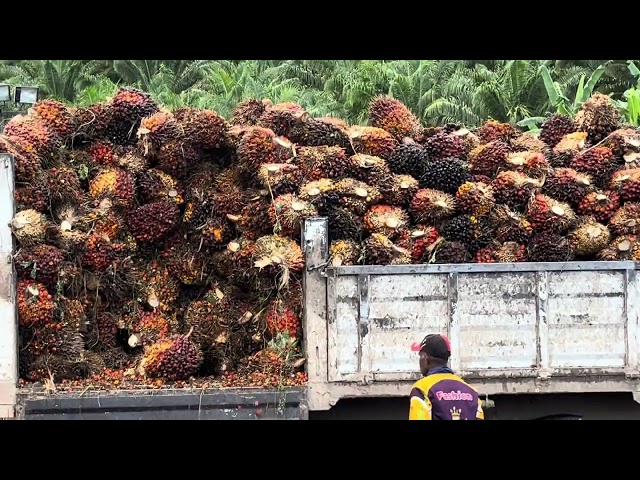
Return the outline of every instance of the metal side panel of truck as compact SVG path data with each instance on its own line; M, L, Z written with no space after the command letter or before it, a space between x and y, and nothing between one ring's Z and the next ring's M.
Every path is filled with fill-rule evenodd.
M456 265L332 266L328 264L328 227L326 218L306 219L303 231L303 246L307 261L304 278L305 300L305 339L309 380L307 396L309 411L328 410L342 398L407 396L412 382L418 379L418 355L409 347L429 333L441 332L449 337L452 347L451 367L478 389L481 394L632 392L636 402L640 399L638 352L638 281L635 262L584 262Z

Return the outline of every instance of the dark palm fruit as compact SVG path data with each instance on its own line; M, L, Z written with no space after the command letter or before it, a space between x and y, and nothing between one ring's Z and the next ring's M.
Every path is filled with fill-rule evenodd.
M304 174L302 170L295 165L285 163L283 164L263 164L259 167L258 174L258 178L262 187L270 191L275 196L294 192L298 191L299 187L303 180Z
M559 202L543 194L537 194L528 205L527 212L527 217L536 231L551 231L559 233L564 233L574 225L577 219L576 215L569 205L563 202Z
M598 186L605 186L616 167L615 158L610 148L602 147L593 147L575 156L568 166L573 169L589 175Z
M599 93L594 93L582 106L581 110L575 116L575 122L578 130L582 132L587 132L590 143L595 144L601 141L620 127L621 121L620 113L610 97L607 95Z
M482 142L484 144L497 140L507 143L511 141L512 139L517 137L519 132L511 125L507 123L503 123L493 120L488 120L478 129L477 134Z
M450 220L444 222L439 229L441 235L445 240L452 241L456 241L464 244L468 251L473 254L479 249L487 245L490 240L489 231L485 222L481 221L472 215L463 214L455 217Z
M587 134L583 132L575 132L564 136L552 150L549 158L550 162L553 167L567 167L573 158L579 153L585 149L587 138Z
M274 227L274 232L283 235L295 238L299 238L301 234L301 229L303 220L308 217L312 217L317 215L317 209L309 202L303 201L291 194L285 194L274 199L269 208L269 218Z
M606 247L609 242L611 236L609 230L606 226L596 222L592 219L586 219L575 229L567 236L572 252L576 255L582 257L588 257L596 254L601 250Z
M39 179L41 184L40 188L46 192L49 200L56 204L71 202L79 202L82 196L82 190L79 177L73 169L65 166L60 167L53 167L46 171Z
M364 227L362 217L355 214L345 208L333 206L326 211L326 215L328 219L329 229L329 236L331 240L348 240L350 239L359 241L363 238Z
M357 154L349 157L349 164L348 173L350 177L373 186L377 187L388 180L392 173L386 161L382 158L361 154Z
M370 104L368 113L369 121L371 126L380 128L385 130L395 137L399 141L406 137L411 137L416 134L421 127L420 122L416 116L410 111L408 107L398 100L384 95L380 95L373 99Z
M564 262L572 260L573 258L569 242L566 238L560 235L552 233L540 233L532 238L527 247L527 254L529 262Z
M542 185L541 181L530 178L523 174L515 171L503 171L498 174L491 184L493 191L494 197L497 203L506 205L514 209L523 210L529 201Z
M513 211L506 205L499 205L490 213L488 221L492 224L496 231L495 235L497 242L514 242L525 245L532 234L533 229L531 223L522 215Z
M176 203L162 202L156 202L144 205L136 209L128 216L127 223L130 230L136 241L143 242L152 242L162 238L178 225L180 217L180 213Z
M21 248L15 256L14 265L19 276L23 279L32 279L52 287L55 284L64 259L64 255L62 251L54 246L46 245L39 245L35 247Z
M149 169L138 176L138 191L143 202L148 203L159 201L165 201L179 205L183 203L183 192L177 181L167 174L157 169Z
M176 278L184 285L204 285L208 281L210 269L209 253L204 249L195 241L191 242L184 235L174 234L167 239L164 243L164 249L162 253L162 257L170 274Z
M185 380L196 374L202 363L203 359L201 348L186 336L176 335L166 339L162 339L150 346L145 355L143 362L145 374L151 377L161 378L165 378L169 380Z
M232 112L232 116L230 122L233 125L255 125L260 117L264 112L268 104L267 102L258 100L254 98L250 98L236 104Z
M640 203L627 203L616 211L609 221L609 227L615 235L636 235L640 234Z
M225 119L212 110L186 107L174 110L173 115L178 124L178 128L185 145L199 151L206 151L215 150L223 146L225 133L229 126Z
M428 138L425 142L424 147L429 159L434 160L443 160L449 158L466 159L467 153L467 148L463 139L459 136L453 134L439 133Z
M347 154L344 148L337 146L323 146L301 147L297 149L296 156L296 160L297 164L304 173L306 181L313 181L322 178L330 178L334 179L346 176L348 170L350 166L350 158Z
M329 251L331 258L331 264L334 266L342 266L355 265L359 260L362 254L360 246L354 240L336 240L331 242Z
M424 173L424 164L426 160L426 153L424 149L421 145L415 143L401 144L392 152L387 161L390 168L393 173L410 175L417 179L421 178Z
M397 206L405 208L409 206L413 198L419 189L419 182L414 178L408 175L401 175L393 174L378 186L383 197L383 202L389 205Z
M334 193L338 195L339 199L339 204L359 215L363 215L371 205L378 203L382 198L380 191L375 187L363 182L349 178L345 178L335 183L334 188Z
M140 139L143 152L145 156L151 152L155 152L163 144L171 140L178 140L183 139L184 130L170 111L163 110L141 120L141 124L136 136Z
M456 200L458 207L461 212L471 214L477 216L483 216L489 213L495 205L495 199L493 194L493 190L491 186L481 182L467 182L460 186L456 194Z
M239 141L236 152L238 162L244 166L248 171L256 171L262 163L278 163L278 158L277 153L278 149L275 141L276 135L272 130L259 127L252 127L243 134Z
M202 241L203 246L215 249L222 249L233 239L234 233L232 223L226 218L216 217L208 218L199 230L200 238Z
M591 179L588 175L580 173L572 169L566 168L557 168L551 175L546 178L542 190L547 195L562 202L566 202L573 206L577 206L587 193L593 190Z
M14 193L14 199L17 211L31 209L44 214L49 208L48 194L42 182L34 182L34 184L22 186L16 186Z
M121 87L116 94L104 105L109 112L109 120L107 125L106 134L107 138L117 145L128 145L135 144L137 140L136 133L139 128L141 120L159 111L158 106L149 94L137 89L129 87Z
M297 144L304 146L320 146L339 147L347 149L351 153L350 141L347 130L346 124L341 124L330 118L314 118L308 117L297 123L291 128L288 138Z
M190 145L186 144L181 141L173 140L162 145L155 156L157 160L156 168L168 174L177 179L184 179L188 173L189 167L195 164L199 161L200 156L199 152Z
M597 254L597 259L605 261L623 261L627 260L640 261L640 243L638 237L631 235L617 237L609 245L604 248Z
M465 161L454 158L447 158L439 161L428 160L424 165L422 177L415 177L419 180L421 188L427 188L439 190L454 195L460 186L469 180L470 175L467 163Z
M382 129L374 127L364 127L355 125L349 128L348 132L351 143L355 152L379 157L387 160L400 143L389 133Z
M422 189L417 192L410 205L410 212L413 219L416 223L434 224L440 221L451 217L454 213L456 209L456 204L455 197L449 194L437 190L429 189Z
M578 207L578 213L587 216L592 216L599 222L607 224L620 206L620 198L615 192L603 191L598 190L587 194L581 201Z
M555 147L565 135L575 132L577 128L572 118L568 116L560 114L554 114L548 118L541 124L540 139L542 141L550 147Z
M433 249L432 247L440 237L439 232L433 227L422 225L417 225L413 228L407 229L400 233L398 240L396 241L397 245L408 250L414 263L427 263Z
M439 243L435 249L434 255L430 259L436 264L453 264L472 263L473 257L464 244L454 241L446 241L446 240Z
M618 194L623 202L636 202L640 201L640 168L632 169L621 170L614 173L610 181L610 188Z
M487 144L481 145L472 150L469 155L469 161L470 171L475 174L480 174L489 176L493 176L507 161L508 156L510 152L510 148L508 144L500 141L494 141Z
M261 127L271 129L277 136L289 136L290 131L298 122L302 121L307 114L301 106L291 102L286 102L273 105L268 105L264 113L259 118L257 124Z
M526 261L526 246L513 242L507 242L501 243L497 243L483 248L478 251L476 255L476 259L477 263L514 263Z
M365 239L365 256L366 264L375 265L390 265L411 264L411 257L409 251L396 245L388 238L381 234L376 233Z
M637 168L638 159L640 156L640 133L633 128L622 128L615 131L605 140L600 144L602 146L610 148L618 161L621 159L628 165L627 168ZM627 164L634 163L631 167Z

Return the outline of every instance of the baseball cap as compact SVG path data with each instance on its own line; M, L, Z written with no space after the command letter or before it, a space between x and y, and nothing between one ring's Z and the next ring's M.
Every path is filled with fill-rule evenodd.
M411 351L418 352L424 351L428 355L435 358L439 358L443 360L448 360L451 353L451 348L450 343L447 337L441 334L428 334L420 343L416 342L412 344Z

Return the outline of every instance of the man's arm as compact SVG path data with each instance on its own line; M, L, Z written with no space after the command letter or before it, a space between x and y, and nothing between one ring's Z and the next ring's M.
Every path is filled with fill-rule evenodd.
M410 405L409 420L432 420L432 406L430 401L418 387L414 387L410 394Z
M480 397L478 397L478 405L476 417L477 420L484 420L484 412L482 406L482 401Z

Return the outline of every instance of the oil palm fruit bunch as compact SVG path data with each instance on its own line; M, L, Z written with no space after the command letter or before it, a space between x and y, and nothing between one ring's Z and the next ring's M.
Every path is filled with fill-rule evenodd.
M481 143L485 144L496 140L507 143L518 136L519 132L511 125L507 123L502 123L495 120L489 120L480 127L476 133L480 139Z
M499 243L509 242L513 242L526 245L533 232L533 228L530 222L521 214L512 210L506 205L499 205L491 212L488 219L490 223L495 230L495 238Z
M354 265L358 263L362 255L362 250L359 244L352 240L333 240L330 245L329 250L332 266L339 266L343 265L345 266Z
M610 185L611 190L617 193L623 202L636 202L640 201L640 168L633 169L627 169L618 171L613 174L610 181Z
M600 142L620 127L621 123L620 113L609 96L599 93L595 93L583 104L581 109L575 116L575 121L578 131L587 132L589 140L592 144Z
M10 224L12 232L17 239L21 246L30 246L39 244L44 242L48 226L47 218L42 214L32 209L18 211L13 218Z
M0 136L0 149L12 155L14 159L15 177L16 182L29 182L34 180L41 171L42 167L42 162L34 148L28 141L17 137Z
M348 176L362 182L366 182L370 185L377 186L382 184L388 180L392 173L386 161L381 158L363 154L355 154L349 158Z
M255 98L249 98L240 102L233 108L230 123L233 125L249 125L247 126L255 125L260 117L266 110L267 106L272 103L268 100L259 100Z
M611 237L609 230L605 225L597 222L592 218L585 218L567 237L571 250L577 257L589 257L594 255L607 246Z
M365 227L369 233L380 233L392 240L404 229L408 227L409 223L409 216L406 211L398 207L394 207L386 205L374 205L366 212L363 219Z
M180 219L180 213L177 206L172 202L159 201L143 205L133 210L129 215L127 219L127 225L137 242L152 242L163 238L177 226Z
M137 140L136 135L142 119L151 115L159 111L159 107L149 94L135 88L129 87L121 87L109 101L107 101L105 107L109 113L109 119L107 129L107 138L117 145L123 145L134 144Z
M381 128L356 126L349 127L348 134L355 153L359 153L379 157L384 159L388 159L398 145L397 140L389 133Z
M530 152L538 152L546 154L550 151L551 147L539 138L529 133L526 132L511 141L511 146L514 152L519 152L523 151Z
M109 124L112 112L107 106L106 102L99 102L84 108L76 108L70 111L74 118L75 130L74 135L85 141L93 141L106 138Z
M299 337L301 332L301 325L299 316L295 310L290 307L284 299L280 298L275 298L267 305L265 313L265 319L268 333L274 338L281 334L286 334L292 338Z
M140 366L146 376L171 380L186 380L197 373L203 361L203 355L200 347L191 340L188 335L174 335L168 338L162 339L151 345L146 352Z
M233 299L228 292L226 293L216 286L212 288L203 299L193 301L188 306L185 315L184 322L188 329L193 329L191 338L194 342L202 347L209 347L218 344L225 343L228 339L230 325L238 320L237 309Z
M159 340L169 337L172 331L172 323L176 322L169 320L167 315L157 311L147 311L141 310L130 316L125 323L128 328L130 335L127 341L129 347L134 348L141 346L150 346Z
M449 241L442 239L444 240L438 242L428 263L443 264L452 264L469 263L472 261L473 257L464 244L456 241Z
M329 227L329 236L330 240L349 239L360 240L363 238L365 228L363 222L362 216L354 213L349 209L338 206L333 206L326 209L325 213L328 219Z
M614 155L618 160L623 159L626 164L633 163L637 163L640 156L640 134L635 128L621 128L610 134L606 139L602 141L601 145L609 148L612 150ZM636 168L636 166L628 166L628 168Z
M577 130L574 120L569 116L561 114L554 114L546 119L541 125L540 130L540 140L553 149L565 136L574 132Z
M535 230L540 231L553 231L557 233L564 233L576 224L577 218L575 213L567 203L561 202L543 194L537 194L529 204L526 215Z
M142 143L145 155L156 151L164 144L171 140L180 140L183 136L183 132L182 127L170 111L162 110L154 114L141 120L140 127L137 132L137 136Z
M410 207L410 213L415 223L433 225L454 215L457 206L454 196L434 189L422 189L417 192L412 201Z
M288 138L292 141L300 145L307 146L321 146L338 147L346 149L351 153L353 153L351 148L347 125L340 120L328 117L320 118L304 117L293 126L289 132Z
M610 244L605 247L597 254L597 259L605 261L625 261L627 260L640 261L640 239L636 236L630 235L626 235L615 238Z
M489 213L495 205L495 199L493 194L493 190L491 186L481 182L466 182L460 186L456 193L456 201L459 211L477 216L483 216Z
M209 257L202 248L199 248L199 244L190 241L182 235L178 234L174 234L167 239L164 243L164 249L161 255L170 274L176 278L184 285L206 285L211 273Z
M183 180L187 175L192 166L197 165L201 157L200 152L190 144L179 141L170 141L163 144L155 154L155 168L165 172L175 178Z
M234 233L234 224L226 217L210 216L199 228L197 238L202 246L214 250L218 250L223 248L233 239Z
M490 240L489 232L487 224L481 218L480 220L473 215L463 214L443 222L439 230L441 235L445 240L452 241L456 241L464 244L468 251L473 254L479 249L487 245Z
M421 177L416 177L420 183L420 187L438 190L455 195L461 185L470 180L470 175L468 165L465 161L454 158L446 158L441 160L429 160L424 163L423 168L423 173Z
M285 102L267 106L264 112L259 118L257 124L261 127L271 129L276 135L287 137L294 126L308 115L304 109L298 104L291 102Z
M66 166L54 167L44 171L39 177L37 189L46 192L49 203L57 206L69 202L79 202L82 198L82 191L80 179L74 170Z
M273 228L269 216L269 210L271 203L267 197L263 195L259 195L246 201L244 207L240 210L239 215L227 215L227 218L234 223L237 231L247 238L254 240L261 236L273 233Z
M224 144L225 133L229 126L225 119L213 110L185 107L173 111L173 115L178 123L184 143L198 151L202 151L206 152L221 148Z
M142 303L154 309L157 309L162 312L167 312L171 311L179 293L179 284L166 266L155 260L137 269L137 280L141 288L141 297Z
M585 195L580 202L578 206L578 214L586 216L593 216L598 222L607 223L620 207L620 197L614 192L608 191L596 190Z
M32 152L44 160L55 158L55 155L59 150L61 146L61 141L49 127L42 121L31 116L17 115L7 122L4 128L3 135L7 137L9 141L19 139L24 141L25 146L29 146Z
M116 246L107 235L94 232L92 232L87 239L83 254L80 259L83 267L93 272L100 273L104 272L116 261L118 254Z
M255 242L244 237L241 237L230 241L226 248L221 251L217 252L212 255L212 267L215 273L222 277L235 278L242 277L252 269L253 261L253 251L255 246Z
M18 321L21 326L29 327L38 324L45 324L53 321L56 307L54 300L44 284L31 280L20 280L17 285L17 299Z
M91 163L97 166L109 167L115 165L117 157L115 145L107 141L98 141L88 145L85 150L87 154L91 157Z
M299 239L301 235L302 222L305 218L310 217L317 216L317 209L309 202L301 200L292 194L287 194L276 197L269 207L269 218L274 228L274 232L284 236Z
M492 188L495 201L499 204L503 204L517 210L522 210L528 203L531 198L539 191L543 183L539 180L531 178L522 173L515 171L501 171L490 184Z
M584 197L593 190L592 182L590 176L569 168L556 168L550 176L546 177L542 190L543 193L557 200L568 203L576 207Z
M446 158L466 159L468 151L467 146L461 137L453 134L438 133L429 137L428 137L424 143L424 148L429 160L435 160L433 161L448 159Z
M19 277L25 279L34 279L41 283L50 286L55 286L60 269L65 259L63 252L59 249L50 245L43 244L35 247L26 247L19 250L15 257L14 263Z
M564 262L573 260L573 254L569 242L567 238L555 233L545 232L533 236L527 246L527 254L529 262Z
M419 189L420 188L419 183L416 179L408 175L404 175L392 174L382 182L378 186L382 195L382 201L390 205L406 208L410 205L411 201Z
M75 118L71 110L62 103L52 99L44 99L36 103L33 107L34 116L41 121L57 136L64 141L68 140L75 130Z
M292 144L288 144L283 140L278 138L272 130L260 127L253 127L245 132L240 139L236 151L238 161L247 171L256 172L261 164L270 163L284 163L293 156Z
M387 161L389 167L394 174L407 174L419 180L424 174L424 164L427 159L425 150L422 146L414 142L406 143L403 142L391 153Z
M433 227L422 225L417 225L410 229L407 229L400 233L398 240L396 242L398 246L409 251L413 263L427 263L430 255L432 251L432 247L440 237L438 230Z
M596 185L601 186L605 186L611 175L616 168L615 158L611 149L604 147L593 147L576 155L569 164L569 167L580 172L590 175Z
M494 242L494 243L479 250L476 254L476 259L477 263L512 263L525 262L527 258L527 252L525 246L516 242Z
M330 205L334 205L338 203L339 197L335 191L336 181L327 178L323 178L318 180L304 183L299 189L298 196L301 200L310 202L316 207L321 215L325 214L326 210Z
M333 191L339 198L339 203L346 208L358 215L364 215L370 206L380 202L382 198L380 191L375 187L361 181L350 178L346 178L338 181L334 184Z
M469 155L469 164L471 173L485 175L491 177L496 174L499 168L506 164L510 150L510 146L504 142L498 140L489 143L480 145L471 151Z
M618 209L614 215L609 219L609 227L615 235L636 235L640 234L640 203L627 203Z
M549 160L553 167L568 167L572 159L586 148L587 140L587 134L583 132L576 132L565 135L553 148Z
M133 177L125 171L117 167L112 167L101 170L89 183L89 194L97 203L104 199L109 199L114 207L128 210L133 206L135 199L135 183Z
M530 177L536 178L540 178L550 174L552 169L544 154L540 152L518 151L508 155L507 160L507 168L519 171Z
M334 179L342 177L346 175L350 165L349 157L344 148L337 146L331 146L321 145L319 146L307 146L298 148L296 152L296 163L304 173L305 181L311 181L318 180L322 178L330 178Z
M297 273L301 271L304 265L304 257L301 248L298 243L286 237L278 235L267 235L259 238L253 247L253 267L255 272L259 273L263 273L271 277L278 275L282 286L287 286L291 273Z
M366 264L375 265L398 265L411 263L411 256L409 251L393 243L389 238L382 234L378 233L374 233L365 240L364 245L364 249Z
M43 182L37 181L31 184L26 184L21 186L17 185L14 191L14 201L16 210L32 209L42 213L45 213L49 208L49 204L48 193L44 187Z
M408 107L398 100L385 96L380 95L374 98L369 105L368 118L371 126L383 129L387 131L399 141L406 137L412 137L418 132L421 127L420 122L416 116L410 111Z
M141 200L145 203L150 203L162 201L179 205L184 204L183 189L176 180L169 175L157 169L149 169L139 174L137 181L137 190Z
M61 295L57 295L56 301L58 318L62 324L67 326L78 332L84 333L87 329L87 318L85 309L83 305L79 300L67 298Z
M285 163L281 164L263 164L259 167L258 174L258 178L262 187L271 191L274 196L296 192L303 180L304 176L303 171L297 166L292 164Z

